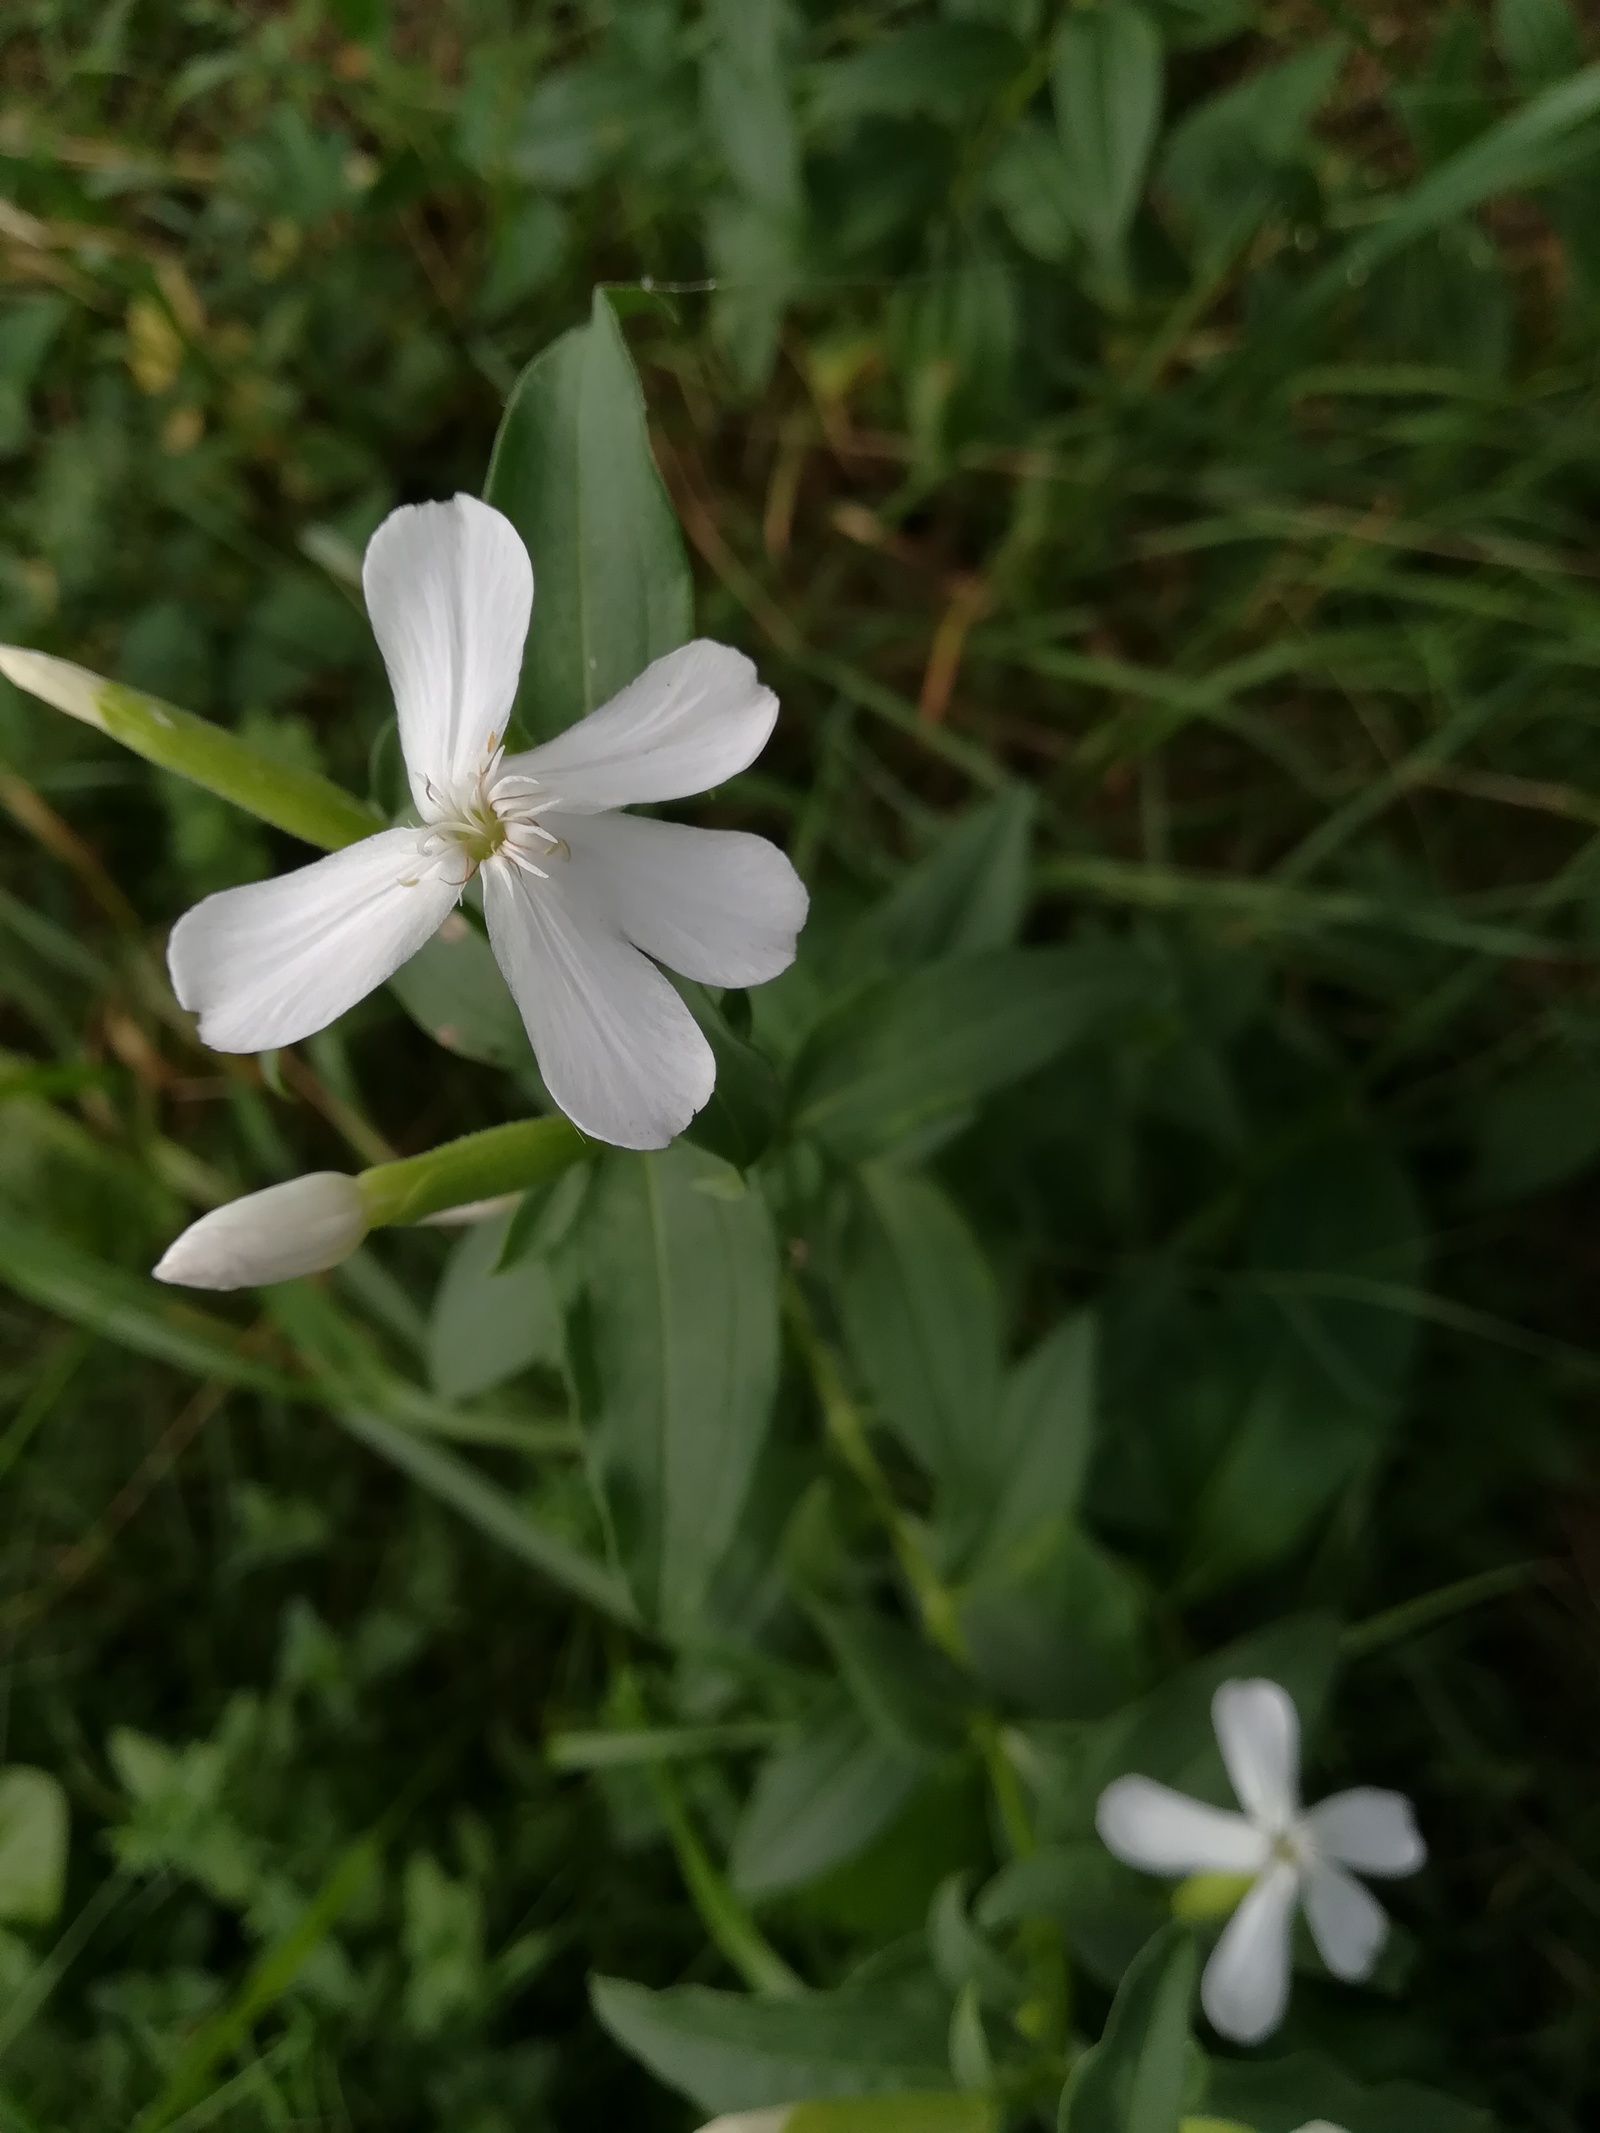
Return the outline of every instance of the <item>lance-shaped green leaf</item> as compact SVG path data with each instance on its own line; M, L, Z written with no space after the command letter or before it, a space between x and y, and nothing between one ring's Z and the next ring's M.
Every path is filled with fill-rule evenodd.
M336 850L368 836L385 826L374 811L316 773L275 758L214 723L144 693L116 684L68 661L17 646L0 646L0 670L14 685L88 725L162 769L189 780L265 822L323 850Z
M1062 2103L1060 2133L1178 2133L1190 2074L1189 2019L1197 1968L1195 1944L1186 1929L1171 1926L1155 1937L1133 1963L1118 1990L1102 2041L1078 2061Z
M649 1619L683 1627L694 1619L738 1521L769 1421L778 1367L777 1246L770 1215L759 1192L722 1161L684 1142L655 1156L615 1156L599 1176L583 1234L589 1305L585 1409L592 1432L593 1460L638 1602Z
M1135 995L1139 973L1118 951L1092 942L1082 946L1006 949L983 955L951 957L874 988L841 1007L814 1031L794 1069L789 1108L793 1131L818 1138L843 1160L858 1160L910 1141L926 1146L959 1123L986 1097L1029 1074L1105 1026Z
M763 1766L734 1836L730 1866L734 1886L746 1897L759 1898L806 1885L859 1853L893 1821L926 1771L926 1759L875 1734L854 1708L838 1704L817 1715L796 1737L780 1746Z
M1103 271L1117 285L1125 279L1124 247L1139 201L1160 121L1163 90L1162 44L1159 31L1141 7L1113 4L1070 13L1057 42L1053 72L1055 107L1073 217Z
M928 1471L974 1511L988 1474L988 1445L993 1438L1000 1377L999 1303L985 1260L956 1206L932 1180L882 1164L865 1165L835 1266L834 1295L851 1354L879 1413Z
M1012 784L959 819L915 867L852 930L848 948L851 965L908 968L947 957L976 954L1013 945L1025 914L1036 802L1030 788Z
M484 495L517 526L534 564L536 594L518 701L519 719L535 738L559 732L610 699L652 661L686 641L693 627L692 584L675 516L652 456L640 384L611 305L597 289L590 324L569 331L531 362L511 394L494 447Z
M760 1999L690 1985L659 1991L601 1976L590 1983L594 2012L613 2037L664 2081L708 2112L754 2110L803 2099L949 2089L945 2050L950 1998L929 1972L921 1970L855 1989L813 1993L790 2000Z

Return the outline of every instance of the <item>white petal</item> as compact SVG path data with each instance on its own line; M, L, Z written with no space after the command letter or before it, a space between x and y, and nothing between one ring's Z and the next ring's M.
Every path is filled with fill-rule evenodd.
M1222 2035L1245 2045L1259 2042L1279 2026L1287 2007L1290 1977L1290 1934L1299 1880L1293 1867L1280 1862L1258 1881L1233 1915L1207 1965L1202 1982L1202 2004L1211 2024Z
M766 839L748 833L700 829L616 812L561 822L571 852L573 885L600 902L632 944L685 976L708 984L740 986L764 983L790 965L809 904L805 888L785 855Z
M1231 1781L1244 1811L1277 1831L1285 1831L1298 1812L1300 1747L1298 1716L1292 1699L1277 1683L1263 1679L1223 1682L1213 1700L1213 1719L1218 1742Z
M1329 1970L1338 1978L1354 1982L1369 1977L1389 1932L1389 1921L1382 1907L1362 1884L1341 1868L1323 1865L1312 1868L1304 1887L1304 1904L1312 1935Z
M492 738L503 741L518 683L533 594L533 571L526 548L508 518L470 495L458 494L450 502L405 506L389 515L370 540L362 567L367 612L390 677L413 795L423 807L427 779L441 788L478 770Z
M609 702L554 739L508 761L507 769L541 780L563 812L586 813L671 800L703 792L747 767L763 749L777 717L778 699L759 682L753 663L738 651L709 640L697 640L657 660Z
M430 938L458 900L459 887L436 877L402 885L417 863L417 831L399 828L377 834L283 876L211 895L186 914L171 931L167 960L179 1004L199 1014L201 1039L219 1052L251 1052L293 1043L327 1026L386 979Z
M1327 1859L1369 1875L1402 1876L1416 1872L1426 1862L1427 1848L1416 1825L1411 1802L1399 1793L1373 1788L1357 1788L1330 1797L1308 1812L1305 1821L1317 1851Z
M354 1176L320 1171L241 1197L207 1214L177 1237L153 1271L156 1278L169 1283L213 1290L229 1290L284 1281L331 1268L351 1256L368 1232L366 1201Z
M551 1097L583 1132L618 1146L645 1150L666 1146L708 1100L715 1082L715 1064L709 1045L678 995L651 962L623 938L604 911L587 900L568 879L568 863L553 858L548 880L529 879L501 859L482 867L485 912L491 945L520 1010Z
M1150 1873L1176 1875L1204 1872L1252 1874L1264 1867L1269 1851L1269 1839L1242 1815L1212 1807L1147 1778L1129 1775L1114 1782L1099 1797L1095 1826L1108 1849L1122 1862Z

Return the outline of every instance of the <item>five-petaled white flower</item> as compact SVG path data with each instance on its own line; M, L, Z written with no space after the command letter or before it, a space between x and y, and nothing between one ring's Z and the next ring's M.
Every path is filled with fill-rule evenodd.
M1142 1776L1120 1777L1101 1795L1095 1820L1102 1839L1119 1860L1148 1872L1175 1876L1201 1873L1248 1877L1250 1885L1206 1965L1201 2002L1216 2031L1241 2043L1257 2043L1278 2026L1288 2005L1292 1919L1301 1903L1319 1952L1335 1977L1354 1982L1370 1976L1388 1932L1387 1914L1350 1870L1382 1877L1410 1875L1423 1865L1427 1853L1404 1795L1370 1788L1347 1790L1304 1812L1299 1799L1300 1751L1298 1716L1292 1699L1275 1681L1225 1681L1213 1699L1213 1720L1222 1758L1244 1813L1219 1810Z
M259 1051L294 1042L323 1028L385 980L428 941L478 873L491 947L521 1012L550 1095L584 1132L627 1148L663 1147L708 1099L716 1078L712 1050L657 961L700 983L738 987L770 980L791 963L808 898L786 856L760 836L666 823L617 811L700 793L745 768L765 746L778 710L741 653L703 639L660 658L608 703L554 739L516 756L503 752L534 595L531 561L511 522L489 506L461 494L449 503L401 507L372 536L362 569L367 609L392 685L418 826L389 828L288 875L209 896L173 928L168 959L179 1002L200 1014L200 1036L219 1051Z

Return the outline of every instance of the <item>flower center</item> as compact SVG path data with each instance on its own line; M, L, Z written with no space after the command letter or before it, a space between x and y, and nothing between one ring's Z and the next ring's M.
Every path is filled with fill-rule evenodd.
M463 888L480 866L498 859L538 878L546 878L546 868L538 861L571 857L567 843L544 827L538 817L554 804L554 797L535 778L503 770L503 747L491 733L479 770L440 789L431 779L425 782L424 823L418 842L419 868L406 879L413 882L438 874Z

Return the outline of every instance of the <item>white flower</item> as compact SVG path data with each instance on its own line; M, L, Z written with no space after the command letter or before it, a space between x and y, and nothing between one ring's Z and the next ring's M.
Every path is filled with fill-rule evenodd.
M290 1044L327 1026L423 947L479 872L490 944L521 1012L551 1096L585 1133L629 1148L663 1147L708 1099L716 1076L709 1044L652 957L693 980L735 987L767 981L791 963L808 898L788 859L762 837L658 822L616 810L698 794L748 766L770 737L778 705L742 654L703 639L659 659L607 704L553 740L515 757L502 752L534 596L531 561L511 522L487 505L460 494L450 503L404 507L390 515L367 546L363 575L368 614L389 672L419 827L390 828L286 876L209 896L173 928L168 959L179 1002L200 1014L200 1036L217 1050L247 1052Z
M202 1217L175 1240L153 1271L156 1278L170 1283L220 1291L274 1283L325 1270L344 1261L360 1245L369 1227L367 1209L357 1179L344 1173L311 1173L234 1200Z
M1300 1732L1295 1704L1279 1684L1262 1679L1222 1683L1213 1700L1213 1720L1221 1753L1243 1814L1212 1807L1141 1776L1121 1777L1103 1792L1095 1816L1101 1838L1118 1858L1147 1872L1178 1876L1205 1872L1249 1878L1250 1884L1203 1973L1202 2004L1216 2031L1241 2043L1259 2042L1282 2021L1289 1993L1291 1926L1300 1904L1328 1970L1344 1981L1369 1977L1388 1932L1388 1917L1350 1869L1378 1877L1415 1873L1427 1856L1408 1800L1396 1793L1364 1787L1339 1794L1304 1812L1299 1803Z

